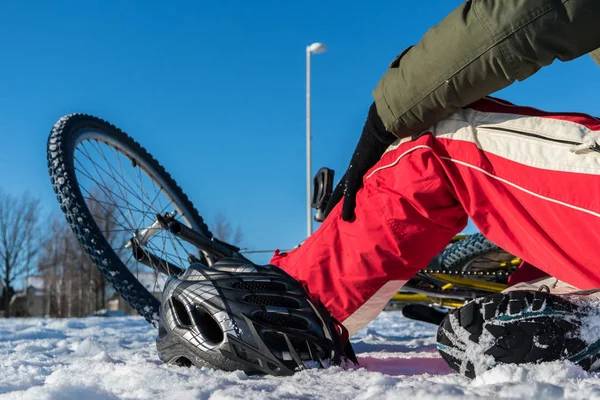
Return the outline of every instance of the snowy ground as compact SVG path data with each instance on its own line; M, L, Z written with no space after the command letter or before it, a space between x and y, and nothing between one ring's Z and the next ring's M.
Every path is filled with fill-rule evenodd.
M343 399L402 399L483 398L557 398L600 399L600 374L589 374L570 364L563 363L518 367L499 367L472 381L452 373L437 353L434 342L435 326L405 320L398 312L385 312L352 339L362 368L354 370L331 369L305 371L288 378L250 377L241 372L227 373L202 369L165 366L158 360L154 345L155 331L140 318L130 317L115 318L53 319L18 319L0 320L0 356L2 367L0 378L0 399L150 399L305 399L320 398Z

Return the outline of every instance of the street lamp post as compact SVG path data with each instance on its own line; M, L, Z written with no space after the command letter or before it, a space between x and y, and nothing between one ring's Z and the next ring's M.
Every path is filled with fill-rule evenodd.
M310 96L311 84L310 86L311 79L310 58L312 54L317 54L322 53L326 50L326 46L322 43L316 42L306 47L306 162L307 206L307 237L311 235L313 231L312 209L311 206L312 199L311 192L312 187L311 180L312 180L311 173L311 101Z

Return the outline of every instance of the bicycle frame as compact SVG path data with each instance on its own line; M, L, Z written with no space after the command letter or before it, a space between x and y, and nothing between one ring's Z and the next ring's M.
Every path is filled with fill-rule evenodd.
M166 231L196 247L205 256L203 262L210 266L216 262L219 258L236 258L245 260L249 260L241 254L239 248L219 240L215 237L209 238L192 230L175 219L177 212L173 211L162 215L157 215L155 221L149 226L143 229L132 238L128 242L124 247L131 249L136 260L150 267L160 273L168 275L180 275L184 270L176 266L144 249L144 245L154 236L158 234L162 231ZM189 259L190 263L197 260Z

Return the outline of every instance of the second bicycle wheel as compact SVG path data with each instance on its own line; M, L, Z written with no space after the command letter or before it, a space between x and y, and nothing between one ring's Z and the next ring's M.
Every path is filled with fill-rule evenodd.
M156 326L158 319L159 297L167 275L188 268L190 256L202 257L202 253L196 248L166 230L160 229L157 219L166 218L176 221L209 239L213 236L195 208L177 184L159 163L143 148L126 134L107 122L92 116L81 114L72 114L59 119L50 133L47 151L48 165L52 183L63 213L84 249L114 288L139 314ZM141 263L140 259L151 254L160 256L152 263Z
M443 252L441 256L441 268L463 272L470 272L493 273L490 275L481 275L478 279L487 280L491 280L500 283L507 283L508 276L503 274L499 276L493 274L494 272L512 273L517 268L521 261L518 257L509 253L490 241L482 233L475 233L448 246Z

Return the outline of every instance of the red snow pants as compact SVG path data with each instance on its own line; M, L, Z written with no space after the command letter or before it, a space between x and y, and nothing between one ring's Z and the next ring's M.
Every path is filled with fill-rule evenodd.
M487 98L457 112L416 137L395 142L364 178L364 186L357 194L356 220L350 223L342 220L340 202L316 231L298 248L287 253L276 253L271 262L306 284L310 292L318 297L334 316L353 334L377 316L395 292L447 245L453 236L465 228L469 217L483 234L496 244L558 279L582 289L600 288L600 146L600 120L583 114L545 112L535 109L516 106L498 99Z

